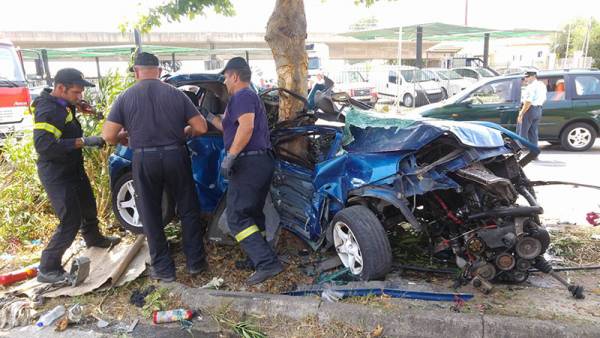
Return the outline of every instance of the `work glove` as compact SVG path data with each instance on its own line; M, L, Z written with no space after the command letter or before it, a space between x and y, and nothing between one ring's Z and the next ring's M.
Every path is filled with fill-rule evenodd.
M237 155L232 154L228 153L222 161L220 171L222 176L226 179L230 179L230 178L233 174L233 166L234 166Z
M84 147L101 147L105 145L105 142L103 138L99 136L87 136L89 137L84 137L82 138Z
M209 122L212 123L212 122L216 117L216 115L212 114L207 108L203 107L201 107L200 110L201 115Z

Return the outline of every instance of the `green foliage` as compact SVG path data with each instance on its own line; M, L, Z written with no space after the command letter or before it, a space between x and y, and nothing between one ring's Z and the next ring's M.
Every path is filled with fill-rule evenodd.
M589 19L578 18L563 27L563 28L555 37L553 43L555 50L559 57L563 58L572 56L574 51L578 51L583 50L586 35L590 21ZM595 19L591 20L590 38L588 56L591 56L594 60L593 67L600 67L600 22ZM569 24L571 32L569 42L569 48L568 55L566 55L567 40L569 36Z
M161 311L165 309L167 305L167 299L168 289L164 288L159 288L146 296L144 300L145 300L145 304L142 309L142 314L146 317L150 317L154 311Z
M37 174L36 161L37 155L34 149L32 131L27 131L21 140L10 136L6 141L0 154L0 250L4 251L8 250L13 251L17 250L23 242L35 239L47 240L58 223ZM102 149L84 149L84 155L85 167L94 191L98 208L98 216L101 224L107 224L111 217L110 201L111 197L107 161L112 149L108 147ZM100 90L95 92L86 92L86 99L96 106L97 110L107 113L111 105L119 94L134 83L134 79L130 76L122 76L117 73L109 73L100 82ZM78 119L82 125L84 136L100 134L103 121L87 115L79 115Z
M224 325L228 328L234 331L235 333L244 338L266 338L267 336L262 332L250 321L243 319L239 321L228 318L231 314L228 308L226 308L222 311L217 313L211 314L214 320L218 322L220 325Z
M143 33L148 33L152 28L160 26L165 19L168 22L179 22L184 17L192 19L199 15L205 15L205 10L210 7L218 14L229 16L235 15L235 11L230 0L171 0L159 6L152 8L145 14L139 17L138 21L132 26L128 23L121 24L119 27L122 32L126 31L130 28L134 28L139 30Z

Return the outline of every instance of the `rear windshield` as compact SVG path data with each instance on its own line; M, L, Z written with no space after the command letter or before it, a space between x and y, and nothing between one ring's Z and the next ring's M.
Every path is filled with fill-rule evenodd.
M25 78L20 64L18 58L17 54L14 49L14 48L0 45L0 80L5 80L16 82L24 82Z
M461 75L456 72L452 70L441 70L437 72L440 77L445 80L449 80L460 79L464 78Z

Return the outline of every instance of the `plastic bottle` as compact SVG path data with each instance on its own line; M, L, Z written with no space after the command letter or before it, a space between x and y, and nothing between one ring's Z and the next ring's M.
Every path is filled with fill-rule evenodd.
M181 309L174 309L176 310L162 311L155 311L153 314L153 320L154 324L174 322L178 321L187 320L191 319L195 313L191 310Z
M66 310L64 306L63 305L59 305L55 307L55 308L41 316L38 321L37 320L36 326L42 328L50 325L56 320L65 314Z

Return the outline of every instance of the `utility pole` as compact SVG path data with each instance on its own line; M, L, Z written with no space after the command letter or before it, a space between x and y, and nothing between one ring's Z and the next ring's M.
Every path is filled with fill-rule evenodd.
M468 0L465 0L465 4L464 19L464 26L468 26Z
M142 53L142 45L141 34L139 30L138 29L134 29L134 41L137 48L137 54Z
M398 29L399 29L398 36L398 51L397 60L396 87L397 89L395 105L396 107L396 112L399 112L401 98L400 97L400 87L398 82L399 82L401 72L402 52L402 33L403 27L401 24Z
M586 59L588 54L589 48L590 36L591 32L592 22L593 17L590 17L589 24L588 22L586 34L585 36L583 52L584 52L584 63L585 61L585 57Z
M566 63L567 61L569 48L570 44L571 29L571 25L569 22L568 27L568 33L566 45L565 56L563 60L563 68L566 68Z

